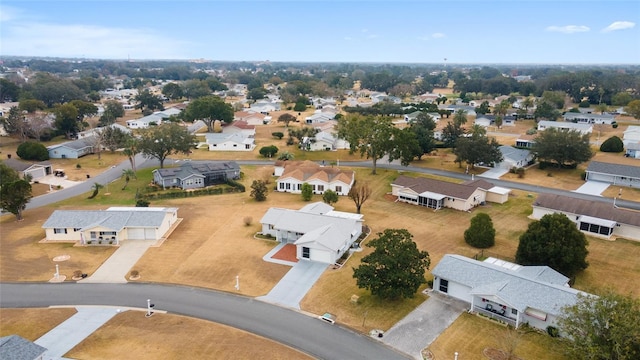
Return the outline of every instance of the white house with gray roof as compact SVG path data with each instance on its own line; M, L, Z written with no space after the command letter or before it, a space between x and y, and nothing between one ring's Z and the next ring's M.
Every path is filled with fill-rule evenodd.
M246 134L237 132L235 133L208 133L204 134L205 139L205 143L201 143L198 147L206 145L210 151L251 151L256 147L255 138L247 136Z
M595 181L609 183L613 185L633 187L640 188L640 166L634 166L610 163L594 161L591 161L587 167L585 180L590 181Z
M615 120L615 116L610 114L602 114L586 113L582 113L566 112L563 116L565 122L572 122L584 124L612 124Z
M494 164L496 168L501 168L508 169L525 167L533 163L535 158L534 154L530 151L525 149L518 149L514 147L504 145L499 147L499 149L502 154L503 158L502 162Z
M158 240L166 236L169 231L178 221L177 208L145 207L112 207L105 210L55 210L42 226L45 231L45 241L78 242L82 244L117 244L124 240Z
M594 127L590 124L584 124L569 122L545 121L539 121L537 129L539 131L543 131L550 128L555 128L559 130L570 131L572 130L580 132L583 135L592 133Z
M333 264L346 252L362 232L363 215L359 214L336 211L332 206L319 202L309 204L298 210L279 208L270 208L261 219L262 229L262 234L272 236L280 242L296 244L297 259Z
M458 255L446 254L432 271L434 277L433 290L470 303L469 311L485 315L517 327L525 323L544 331L549 325L554 327L563 307L574 305L578 299L578 294L589 295L568 286L568 278L547 266L523 266L492 258L480 261Z

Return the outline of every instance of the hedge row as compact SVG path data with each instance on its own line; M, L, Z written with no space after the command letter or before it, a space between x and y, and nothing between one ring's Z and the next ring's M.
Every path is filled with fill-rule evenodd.
M218 195L222 194L231 193L243 192L246 190L242 184L237 184L240 186L230 186L212 187L201 189L186 191L181 191L159 192L143 194L138 194L138 199L149 200L171 199L201 196L208 195Z

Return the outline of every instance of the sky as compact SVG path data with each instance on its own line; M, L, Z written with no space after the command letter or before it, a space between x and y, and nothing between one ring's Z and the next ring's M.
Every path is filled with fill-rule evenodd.
M329 0L320 1L168 0L131 0L23 1L1 0L0 5L0 55L64 57L104 59L203 59L217 61L332 62L479 64L640 64L640 1L590 0L529 1L511 0L483 1L433 0L395 1L369 0L351 1Z

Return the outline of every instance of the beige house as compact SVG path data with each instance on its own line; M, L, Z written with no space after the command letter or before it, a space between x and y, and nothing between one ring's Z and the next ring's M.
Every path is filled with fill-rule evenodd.
M78 242L82 244L116 244L124 240L158 240L166 236L169 231L178 221L177 208L141 207L112 207L105 210L55 210L42 226L45 231L47 241Z
M276 182L276 190L280 192L301 193L302 184L307 183L312 186L314 194L322 194L327 190L335 191L339 195L347 195L355 181L355 173L350 170L342 170L337 167L322 166L316 163L309 161L277 161L274 174L279 177Z

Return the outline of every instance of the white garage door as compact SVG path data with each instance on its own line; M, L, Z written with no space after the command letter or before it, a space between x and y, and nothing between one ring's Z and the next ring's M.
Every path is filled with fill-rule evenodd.
M155 234L155 229L145 229L145 239L151 240L155 240L156 239Z
M32 179L35 180L39 179L45 176L45 169L43 168L36 168L26 172L31 175Z
M139 240L145 238L145 229L143 228L129 228L128 231L128 239L132 240L135 239Z

